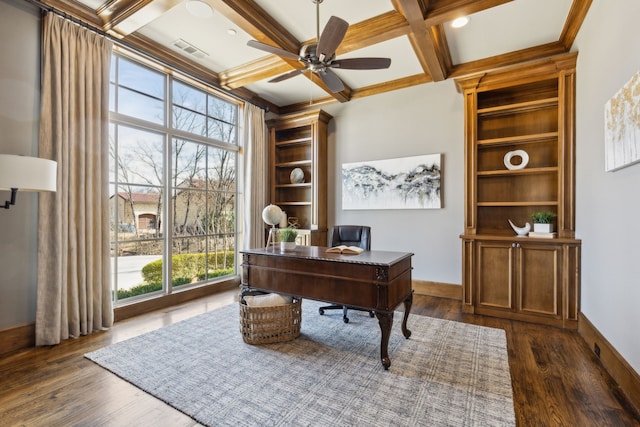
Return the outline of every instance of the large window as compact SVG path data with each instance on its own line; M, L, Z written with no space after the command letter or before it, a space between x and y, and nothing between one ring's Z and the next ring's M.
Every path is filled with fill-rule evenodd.
M110 105L110 155L111 242L114 297L116 303L156 295L162 295L192 286L219 281L226 276L236 274L234 260L236 244L237 214L236 210L238 150L237 139L238 105L222 96L118 54L112 58Z

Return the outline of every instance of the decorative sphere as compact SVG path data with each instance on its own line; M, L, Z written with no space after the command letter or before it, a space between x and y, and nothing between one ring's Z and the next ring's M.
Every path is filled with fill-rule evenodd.
M263 209L262 214L262 218L264 222L270 225L275 225L279 224L283 216L283 212L280 207L276 205L270 204Z
M300 168L297 168L293 169L290 175L290 179L291 183L295 184L300 183L304 183L305 179L304 173L302 169Z

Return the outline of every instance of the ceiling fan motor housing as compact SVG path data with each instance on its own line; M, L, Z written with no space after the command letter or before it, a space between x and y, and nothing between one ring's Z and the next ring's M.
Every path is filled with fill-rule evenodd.
M335 58L335 54L330 58L322 62L317 55L317 43L312 43L303 46L300 51L299 55L302 61L308 64L311 71L316 72L324 71L326 67L330 65L331 61Z

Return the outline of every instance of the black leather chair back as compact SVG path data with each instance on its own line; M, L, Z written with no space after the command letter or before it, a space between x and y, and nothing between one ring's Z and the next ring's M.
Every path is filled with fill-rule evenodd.
M329 234L328 245L330 247L341 245L356 246L366 250L370 250L371 242L371 229L369 226L351 225L335 225L331 230Z

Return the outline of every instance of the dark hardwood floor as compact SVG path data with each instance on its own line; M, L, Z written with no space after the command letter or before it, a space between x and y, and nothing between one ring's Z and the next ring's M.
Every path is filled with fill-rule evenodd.
M193 420L84 358L84 353L164 326L236 301L236 291L222 293L120 322L108 331L68 341L54 347L29 349L0 359L0 426L189 426L198 425ZM416 295L411 313L499 328L506 329L517 422L519 426L640 426L640 418L634 414L603 367L577 333L539 325L460 313L460 300Z

